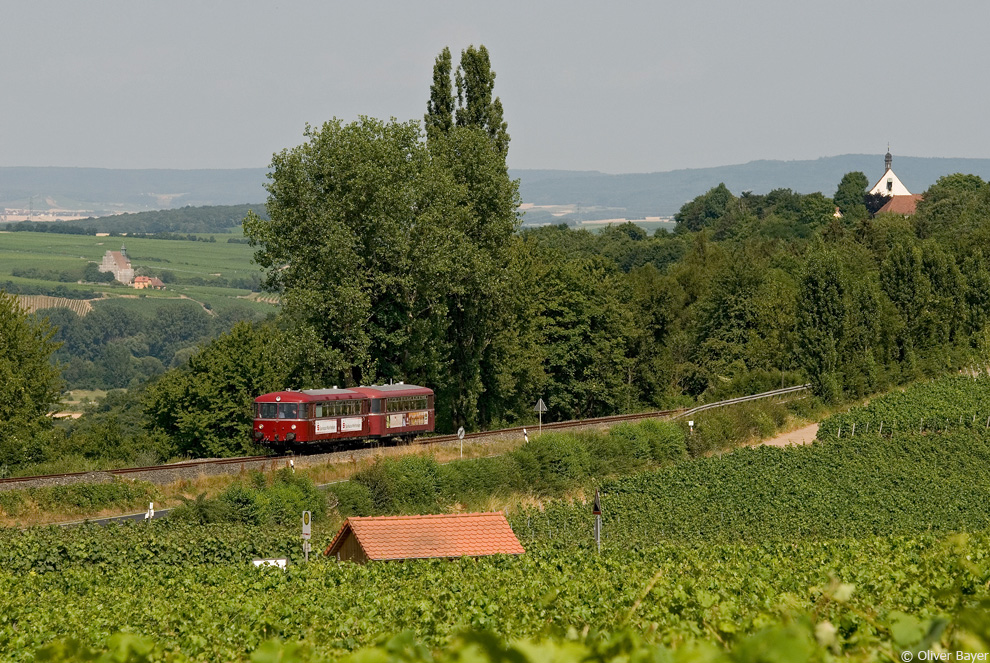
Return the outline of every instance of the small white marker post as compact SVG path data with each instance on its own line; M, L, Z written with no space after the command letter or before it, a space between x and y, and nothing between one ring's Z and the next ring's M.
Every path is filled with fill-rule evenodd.
M303 548L305 560L308 564L309 558L311 531L311 512L307 510L302 512L302 530Z
M465 430L462 425L457 432L457 436L460 442L460 457L463 458L463 441L465 434Z
M594 534L595 538L597 552L600 553L601 521L601 511L600 494L598 489L596 489L595 499L593 506L593 514L595 518Z
M691 435L693 435L694 422L695 421L691 420L688 422L689 426L689 430Z
M154 518L154 506L152 501L151 503L150 501L148 510L145 515L145 519L150 521L150 520Z
M527 443L528 443L528 434L526 429L524 428L523 427L524 442Z

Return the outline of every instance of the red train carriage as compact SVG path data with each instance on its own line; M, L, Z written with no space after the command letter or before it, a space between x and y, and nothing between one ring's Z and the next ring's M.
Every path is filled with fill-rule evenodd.
M393 439L412 440L418 433L434 431L434 395L432 389L399 383L391 385L375 385L363 387L274 392L255 398L254 440L260 444L276 448L312 443L328 443L339 441Z

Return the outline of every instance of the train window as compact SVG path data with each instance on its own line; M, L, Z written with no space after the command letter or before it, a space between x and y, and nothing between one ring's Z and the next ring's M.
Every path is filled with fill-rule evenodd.
M349 401L337 401L326 403L320 403L315 406L315 418L361 415L362 402L358 400L351 400Z
M278 418L283 419L298 419L298 404L294 403L280 403L278 406L279 409L278 414Z
M377 414L382 412L382 399L371 399L371 413Z
M275 419L277 416L277 403L260 403L258 406L258 418L267 419Z
M400 397L387 399L387 412L403 412L407 411L428 409L428 396L411 396L409 397Z

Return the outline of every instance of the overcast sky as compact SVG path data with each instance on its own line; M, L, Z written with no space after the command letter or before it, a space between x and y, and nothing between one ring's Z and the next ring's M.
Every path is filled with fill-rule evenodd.
M450 45L456 62L460 50L472 44L488 46L511 137L510 167L642 172L733 164L759 159L806 159L849 153L883 153L889 142L894 155L990 158L989 3L985 1L753 0L506 2L311 2L207 1L0 0L4 28L0 43L0 166L85 166L119 168L228 168L268 166L273 153L301 142L305 124L362 116L423 119L435 56Z

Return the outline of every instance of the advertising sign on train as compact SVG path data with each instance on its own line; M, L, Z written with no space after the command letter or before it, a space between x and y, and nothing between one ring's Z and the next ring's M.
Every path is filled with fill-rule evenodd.
M341 432L360 432L362 429L362 417L353 417L351 418L345 418L340 420L341 424Z
M315 423L315 429L317 434L338 433L337 420L335 419L330 420L317 420Z
M407 415L407 426L426 426L429 422L429 411L419 411L417 412L412 412Z

